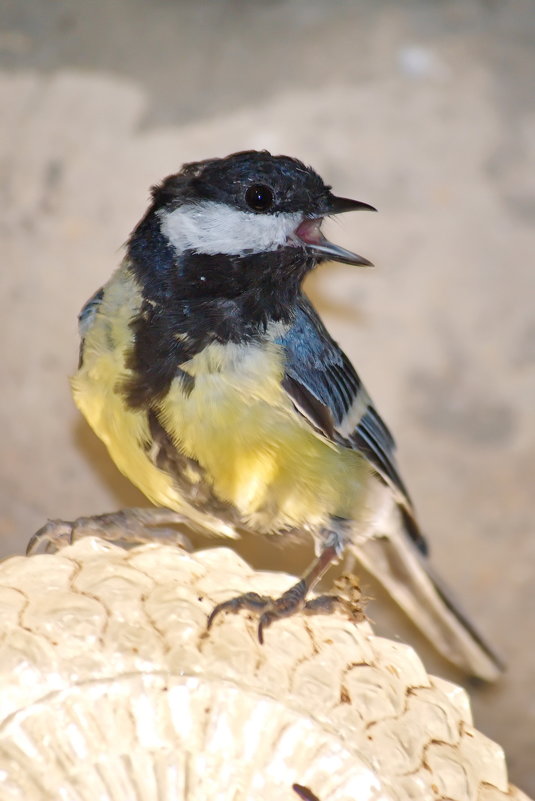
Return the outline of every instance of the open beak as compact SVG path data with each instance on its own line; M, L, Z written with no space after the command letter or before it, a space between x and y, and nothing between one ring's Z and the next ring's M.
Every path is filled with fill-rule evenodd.
M362 210L377 211L374 207L368 204L358 201L345 198L341 198L330 195L323 207L323 216L309 219L305 219L296 229L295 236L299 241L310 252L326 259L349 264L365 266L373 266L372 262L361 256L328 241L321 231L321 226L324 216L329 216L353 210Z

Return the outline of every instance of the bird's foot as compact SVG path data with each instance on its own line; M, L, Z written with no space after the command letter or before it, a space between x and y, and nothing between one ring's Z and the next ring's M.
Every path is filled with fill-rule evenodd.
M160 526L185 523L189 522L184 516L164 508L134 508L89 517L81 517L73 521L50 520L30 538L26 550L27 555L40 551L46 553L58 550L85 536L98 536L110 542L118 542L128 545L135 545L164 540L191 551L190 540L181 532ZM152 532L151 527L158 527Z
M276 599L253 592L249 592L218 604L213 610L208 618L207 629L210 629L216 617L223 612L230 612L235 613L245 609L259 614L258 629L258 640L263 645L263 631L275 620L291 616L302 609L305 605L305 600L307 589L305 582L301 580L293 586L280 597Z
M324 614L330 614L336 611L340 611L349 616L352 621L359 622L365 619L362 606L360 593L353 582L347 597L340 595L321 595L307 601L306 597L308 590L306 581L302 579L276 599L253 592L249 592L218 604L212 611L208 619L207 626L208 631L218 615L223 612L229 612L236 613L243 609L259 614L258 629L258 639L261 645L264 641L264 630L275 621L289 617L301 611L307 615ZM344 585L340 590L346 590Z

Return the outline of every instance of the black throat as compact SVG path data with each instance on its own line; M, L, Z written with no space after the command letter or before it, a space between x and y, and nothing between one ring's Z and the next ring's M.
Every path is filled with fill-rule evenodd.
M192 389L193 379L178 367L212 343L243 343L263 340L270 322L291 323L294 318L301 282L305 274L316 264L301 248L287 247L270 252L237 256L222 254L198 254L187 251L178 255L161 233L158 217L150 211L135 230L128 244L128 256L132 273L141 287L143 299L140 311L130 324L135 337L127 365L134 373L124 386L127 401L133 408L150 407L163 397L176 376L182 380L185 392Z

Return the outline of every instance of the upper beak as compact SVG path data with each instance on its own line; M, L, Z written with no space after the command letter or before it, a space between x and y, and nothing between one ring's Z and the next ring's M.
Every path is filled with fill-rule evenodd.
M308 251L325 257L331 260L356 265L373 266L372 262L365 258L348 250L328 241L321 231L321 225L324 215L329 216L349 211L360 210L377 211L374 207L366 203L346 198L342 198L329 194L322 208L323 216L304 220L295 231L296 236Z
M371 205L361 201L345 198L338 197L330 195L326 203L326 210L324 213L328 215L332 215L351 211L364 210L376 212L378 210Z

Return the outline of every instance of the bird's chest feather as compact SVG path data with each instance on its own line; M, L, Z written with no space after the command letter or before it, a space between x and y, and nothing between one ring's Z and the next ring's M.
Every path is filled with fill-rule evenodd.
M159 408L160 419L178 449L199 463L213 483L216 493L244 510L257 508L281 467L283 443L287 443L290 430L294 436L305 431L293 414L293 408L281 385L283 373L283 355L279 347L271 344L256 346L214 344L180 367L194 379L193 387L185 391L183 382L176 380Z
M353 455L345 454L314 431L296 411L281 384L284 371L284 352L278 345L264 343L260 346L213 345L181 367L195 379L193 389L187 394L179 381L175 382L160 409L161 421L179 450L198 462L211 482L217 497L233 504L243 516L260 528L268 529L301 525L325 518L328 509L341 512L340 499L355 492L355 473L351 474Z

